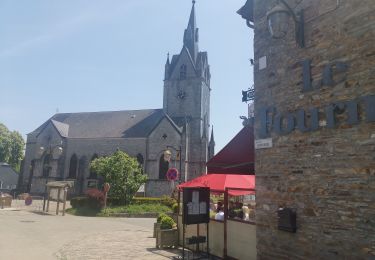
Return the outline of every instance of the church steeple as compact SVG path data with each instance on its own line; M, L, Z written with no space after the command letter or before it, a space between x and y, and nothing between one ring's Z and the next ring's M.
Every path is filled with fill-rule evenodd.
M193 0L192 3L192 7L190 15L188 24L187 29L185 29L183 42L184 46L188 49L191 56L195 64L199 50L198 49L198 29L196 25L195 8L195 1Z
M170 70L170 66L169 51L167 55L167 60L165 66L165 73L164 80L167 80L169 77Z
M208 156L210 160L214 155L215 151L215 146L214 135L213 128L212 126L211 136L208 147Z

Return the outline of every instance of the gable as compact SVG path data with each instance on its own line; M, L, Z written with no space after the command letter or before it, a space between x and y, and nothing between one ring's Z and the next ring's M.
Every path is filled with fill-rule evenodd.
M152 140L154 138L162 140L163 139L170 139L174 140L177 138L178 140L181 136L182 132L180 128L175 125L171 119L166 116L164 116L150 134L149 136ZM166 135L166 137L163 136Z
M182 65L186 65L186 76L187 78L192 77L197 77L196 67L195 66L192 58L187 48L183 47L180 54L176 59L175 61L171 60L173 61L173 66L171 69L170 79L180 79L180 69Z
M61 140L62 136L52 121L53 120L50 120L46 122L46 123L39 133L37 134L36 138L38 139L39 143L50 143L52 139L53 140Z

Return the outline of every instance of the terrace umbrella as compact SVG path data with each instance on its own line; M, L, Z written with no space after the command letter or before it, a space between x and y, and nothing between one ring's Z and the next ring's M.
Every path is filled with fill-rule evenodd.
M184 183L178 186L179 189L182 189L186 187L209 187L212 192L223 193L226 188L233 188L228 190L229 195L236 196L242 195L255 194L255 176L253 175L224 174L219 174L211 173L213 174L204 175Z

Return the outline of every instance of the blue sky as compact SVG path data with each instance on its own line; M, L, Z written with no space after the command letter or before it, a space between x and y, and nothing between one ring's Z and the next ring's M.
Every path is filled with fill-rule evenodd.
M55 113L101 111L158 108L162 108L162 98L164 67L167 53L178 54L182 47L183 32L187 25L192 2L188 0L66 0L62 1L40 0L27 1L1 0L0 5L0 93L0 121L10 129L20 131L24 136L36 128ZM238 116L247 114L247 105L241 102L241 90L247 89L253 82L252 68L249 61L253 54L253 32L246 26L244 21L236 12L246 0L197 0L196 7L197 22L200 32L200 51L207 51L211 70L211 123L214 127L217 152L243 127Z

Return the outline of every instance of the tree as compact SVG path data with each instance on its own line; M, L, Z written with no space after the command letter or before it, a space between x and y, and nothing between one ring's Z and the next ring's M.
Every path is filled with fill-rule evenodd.
M104 181L110 183L111 187L109 192L109 196L116 197L122 200L125 204L129 204L137 191L142 184L146 182L147 176L143 174L142 169L136 159L131 157L127 154L121 151L116 151L113 155L106 157L102 157L98 158L91 162L90 166L93 171L104 178Z
M20 165L22 158L23 160L24 152L23 154L25 143L20 133L16 131L10 131L5 125L0 123L0 162L5 162L9 164L18 172L20 171Z

